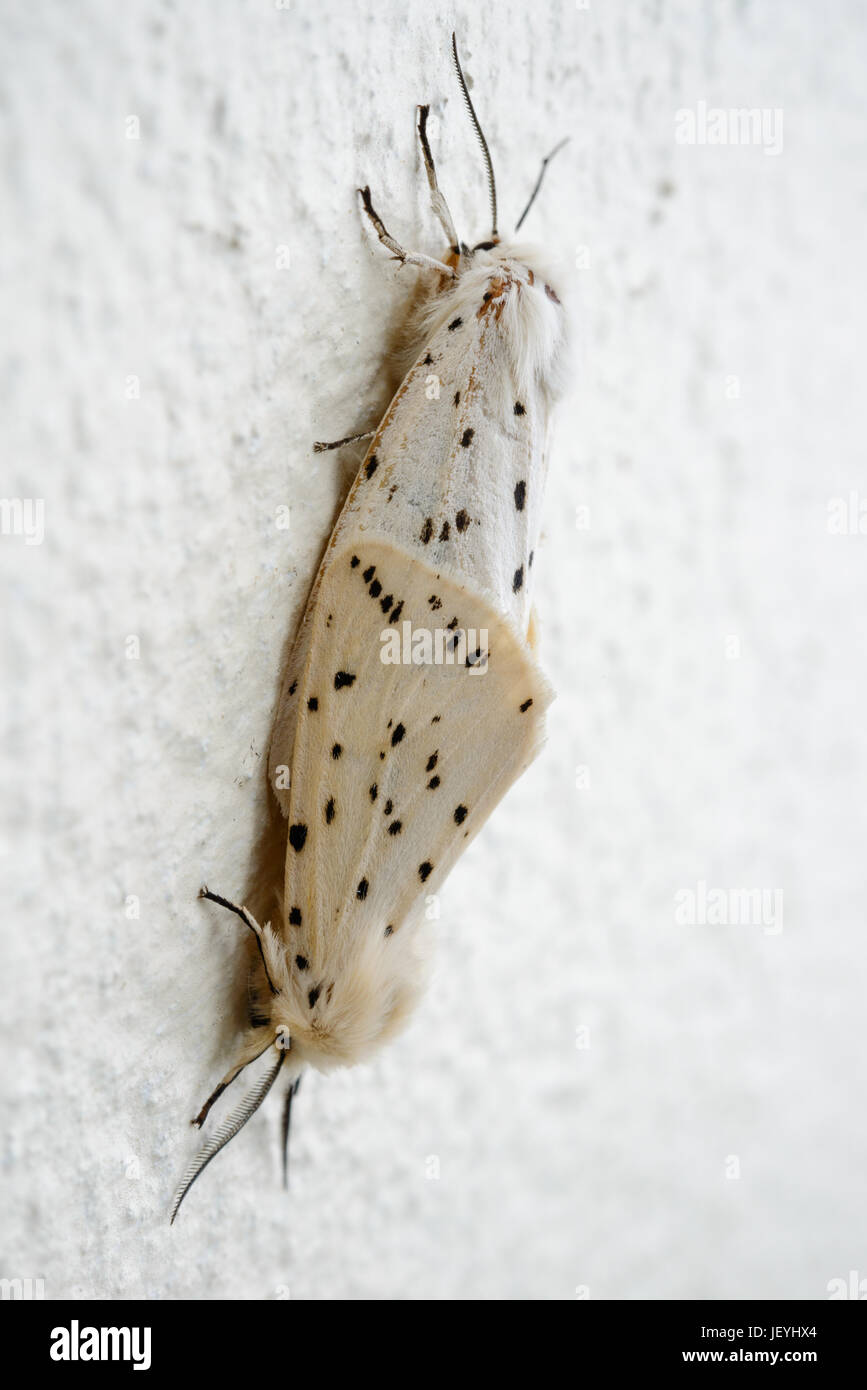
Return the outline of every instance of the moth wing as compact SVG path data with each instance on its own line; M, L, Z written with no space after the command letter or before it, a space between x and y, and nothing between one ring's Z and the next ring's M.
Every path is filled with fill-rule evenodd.
M519 291L514 284L502 291L499 315L488 304L435 330L393 399L346 504L337 529L349 522L388 535L438 570L445 568L490 597L496 609L525 630L529 612L530 575L539 528L547 465L550 413L548 399L535 381L521 381L516 365L514 335L521 333Z
M310 639L293 695L295 727L289 791L282 793L290 824L285 886L288 920L298 922L292 949L314 960L331 951L349 951L360 933L398 933L425 895L436 892L461 852L540 748L551 691L520 633L489 602L454 575L433 569L386 538L353 535L353 542L330 553L306 615ZM444 661L394 664L382 658L398 644L403 658L405 623L442 641ZM448 641L460 633L474 633L466 656L459 637L451 663L445 655Z
M285 815L289 815L288 774L277 770L290 767L299 704L291 698L310 655L312 613L326 568L338 547L360 529L387 537L438 572L450 571L458 584L470 585L487 595L495 608L525 630L529 619L530 580L547 468L548 401L538 387L521 380L515 364L514 336L521 333L518 290L512 284L491 308L483 302L454 328L454 318L437 326L393 397L343 507L309 597L284 680L271 751L272 782Z

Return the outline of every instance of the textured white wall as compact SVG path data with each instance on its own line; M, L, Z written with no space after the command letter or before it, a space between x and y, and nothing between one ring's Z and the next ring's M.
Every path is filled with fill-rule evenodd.
M867 535L828 534L828 499L866 489L864 392L857 315L864 300L865 19L858 3L448 3L334 1L38 4L3 9L4 496L46 499L44 544L0 535L6 670L3 977L5 1276L43 1275L49 1297L570 1298L585 1285L593 1298L825 1296L828 1279L866 1266L864 823ZM295 1115L293 1194L280 1191L276 1097L200 1181L172 1230L164 1213L195 1140L187 1120L233 1056L242 1008L242 928L195 898L201 880L230 895L248 892L269 821L263 761L283 653L353 466L349 456L312 457L309 444L375 420L393 386L383 362L412 281L373 246L356 208L355 185L369 180L392 229L409 244L439 250L414 141L414 103L431 100L442 182L466 234L486 231L480 164L447 58L454 24L495 157L504 214L520 210L545 150L569 133L529 229L565 261L579 339L575 389L561 415L537 579L544 661L559 692L543 757L509 795L441 895L439 970L411 1028L376 1064L304 1084ZM783 152L677 144L674 112L698 104L783 108ZM784 930L675 923L675 894L697 884L783 891ZM292 506L289 534L273 524L280 504Z

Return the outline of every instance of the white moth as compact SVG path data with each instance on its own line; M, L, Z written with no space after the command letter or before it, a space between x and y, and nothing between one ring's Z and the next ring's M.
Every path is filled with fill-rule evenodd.
M214 1101L248 1064L270 1052L259 1083L209 1139L184 1175L172 1205L172 1221L193 1180L257 1109L282 1071L288 1082L283 1136L304 1067L322 1071L363 1060L404 1025L426 981L425 905L499 801L539 751L551 690L534 657L530 592L545 480L550 414L562 380L566 331L565 312L535 253L503 243L498 236L496 194L490 155L468 94L453 38L453 54L461 87L486 160L493 231L472 249L460 242L438 183L426 134L427 107L419 107L418 133L434 209L450 245L443 261L403 251L373 209L369 189L359 190L365 210L380 240L402 264L416 266L430 282L430 295L414 327L416 356L377 430L336 525L310 594L284 680L270 756L270 781L288 826L284 881L277 922L260 927L248 911L203 888L201 894L236 912L255 935L257 951L251 978L251 1025L237 1061L193 1122L202 1125Z

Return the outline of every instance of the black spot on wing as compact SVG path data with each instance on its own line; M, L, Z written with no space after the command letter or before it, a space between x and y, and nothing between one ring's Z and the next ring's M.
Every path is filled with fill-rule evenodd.
M335 674L334 681L334 687L336 691L350 686L356 681L356 675L345 671L339 671Z
M461 804L456 807L454 813L454 820L459 825L463 823L468 813L467 807Z
M433 771L437 764L438 758L438 750L430 755L425 770L429 772Z
M399 723L394 730L391 737L391 742L392 746L396 746L403 738L406 732L405 727L402 723Z
M290 924L297 926L302 924L302 914L300 908L294 905L290 910L288 920Z
M423 361L423 365L433 365L433 359L429 351L425 357Z
M448 328L449 331L453 331L460 327L463 321L461 317L459 316L449 323Z
M467 428L463 433L461 439L461 444L463 448L468 448L471 443L474 436L474 430L471 428Z
M423 544L427 545L433 535L434 525L432 518L427 517L424 522L420 534L420 539Z
M350 562L350 567L354 568L358 566L360 562L358 556L353 555Z
M381 600L380 604L381 610L386 615L393 604L393 596L389 593Z
M525 407L520 401L516 401L514 407L514 414L517 416L521 416L525 414Z
M460 402L461 395L460 391L456 391L454 395L454 405L458 406Z
M290 827L288 835L289 843L296 852L300 852L304 847L307 836L307 825L303 823L297 823Z
M427 783L427 789L436 789L440 784L440 780L439 776L435 776Z
M442 606L442 600L436 595L431 595L428 601L429 605L433 611L438 611Z
M369 885L367 878L362 878L357 886L356 895L357 899L362 900L366 899L368 893Z
M514 500L516 509L521 512L524 508L526 495L526 480L520 480L516 485L514 491Z
M532 706L533 702L533 698L527 698L519 707L520 712L525 712Z
M321 986L317 986L309 991L308 996L308 1002L310 1009L314 1008L317 1002L321 992Z
M395 607L392 612L390 618L390 623L395 623L399 621L403 608L403 600L401 600Z
M384 936L387 937L391 936L393 933L393 925L387 925L384 932Z
M512 585L513 592L517 592L522 588L524 575L523 566L521 566L514 573Z
M294 695L298 683L295 679L290 686L288 692L289 696Z
M307 704L307 708L312 712L318 711L318 697L309 697Z
M373 476L378 466L378 460L375 454L370 458L365 466L365 476L369 479Z
M465 532L470 523L470 518L465 509L461 509L456 515L455 521L457 529L460 533Z
M401 833L402 827L402 822L399 820L395 820L388 826L388 832L390 836L395 836Z
M446 541L449 539L450 531L450 522L446 519L443 523L438 539L441 541Z
M369 790L369 794L371 802L375 802L377 798L378 794L378 787L375 783L370 786Z
M378 598L382 590L382 585L378 579L375 579L371 584L369 588L369 593L374 599Z
M295 964L300 971L306 971L309 967L309 962L307 958L300 954L295 956Z
M335 818L336 810L335 802L332 796L325 805L325 819L327 824L331 824Z
M370 565L363 573L363 578L366 583L370 583L375 573L375 566Z
M339 743L335 743L332 747L331 751L332 759L336 761L339 759L342 753L342 745Z
M419 865L418 870L419 876L422 883L426 881L433 869L433 866L428 860Z

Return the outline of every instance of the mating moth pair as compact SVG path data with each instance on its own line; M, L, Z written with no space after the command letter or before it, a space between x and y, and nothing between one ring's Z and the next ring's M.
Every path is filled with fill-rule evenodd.
M363 208L380 241L402 265L417 267L431 291L414 327L418 353L375 432L319 566L286 672L270 754L269 778L287 824L285 875L277 921L260 926L247 911L204 889L201 894L238 914L254 935L257 950L251 979L252 1021L236 1063L200 1111L196 1123L203 1124L214 1101L248 1064L268 1053L271 1059L254 1088L211 1136L184 1175L172 1207L172 1220L194 1179L255 1112L281 1073L288 1082L284 1130L287 1139L292 1100L307 1065L322 1071L363 1060L403 1026L424 987L427 946L423 908L509 787L538 753L552 692L534 657L530 598L546 471L550 416L563 379L567 323L564 308L537 256L500 240L492 162L466 86L453 37L456 72L484 155L491 202L492 232L471 248L460 241L438 182L426 132L428 107L418 108L418 135L433 208L449 247L442 259L406 251L393 239L374 208L368 187L360 190ZM383 630L444 630L444 650L456 660L389 665L381 660ZM469 630L487 637L470 651L460 641ZM425 387L433 375L440 386L435 399Z

